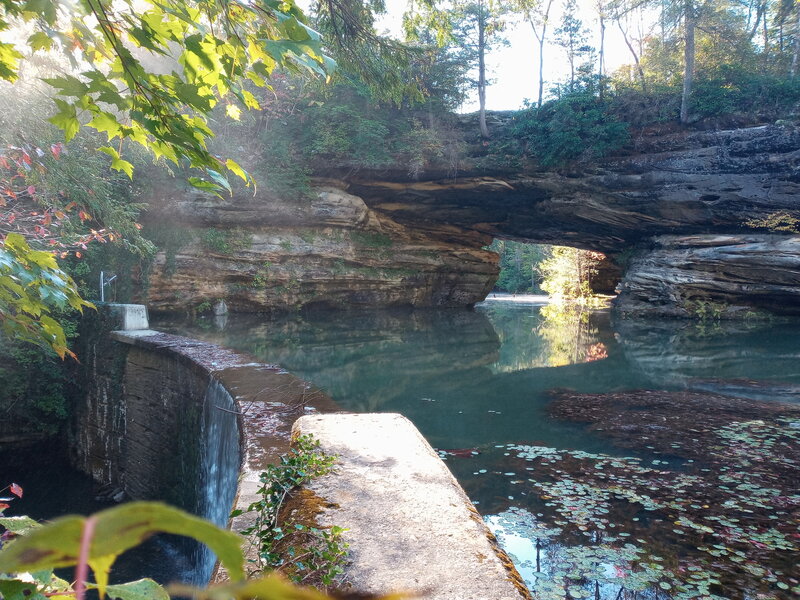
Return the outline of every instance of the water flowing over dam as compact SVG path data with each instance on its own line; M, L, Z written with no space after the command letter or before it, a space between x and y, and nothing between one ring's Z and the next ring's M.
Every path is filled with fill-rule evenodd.
M239 441L240 434L236 416L237 412L233 398L220 382L211 377L203 402L200 456L201 465L197 496L198 504L196 513L223 528L227 527L231 508L236 494L240 460ZM193 555L195 566L193 583L204 585L209 581L213 573L216 557L207 546L201 544Z

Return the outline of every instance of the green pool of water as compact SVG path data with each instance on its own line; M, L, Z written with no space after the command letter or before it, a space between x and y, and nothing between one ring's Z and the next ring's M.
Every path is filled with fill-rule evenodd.
M348 410L399 412L410 418L442 456L514 560L529 585L539 598L790 598L800 593L800 574L795 567L800 513L798 446L800 435L800 322L756 323L614 322L607 311L581 312L550 306L490 302L471 310L322 314L269 320L262 317L234 315L222 320L201 319L192 323L156 322L154 326L244 350L312 382Z

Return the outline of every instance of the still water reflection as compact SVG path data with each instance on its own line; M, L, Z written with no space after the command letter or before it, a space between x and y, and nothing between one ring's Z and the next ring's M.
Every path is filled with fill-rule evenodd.
M787 598L800 592L800 575L794 566L798 539L798 439L800 435L800 323L713 324L701 326L679 322L612 322L608 311L576 312L555 307L492 302L471 311L329 314L271 320L232 315L222 327L210 320L191 323L162 322L155 325L249 352L267 362L276 363L323 389L347 410L400 412L410 418L438 450L518 564L530 587L542 598L751 598ZM648 402L630 402L630 390L666 390L672 394L648 396ZM692 428L696 411L717 415L700 429ZM779 451L786 461L770 461L770 453ZM590 394L604 394L600 408ZM708 502L726 506L714 512ZM624 432L639 421L634 435ZM737 501L752 492L754 501Z

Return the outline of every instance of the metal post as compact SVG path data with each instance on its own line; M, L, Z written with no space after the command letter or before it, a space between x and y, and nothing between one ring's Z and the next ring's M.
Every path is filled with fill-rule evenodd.
M117 277L116 275L112 275L111 277L106 280L104 275L104 271L100 271L100 301L105 302L104 295L105 297L104 291L105 287L111 284Z

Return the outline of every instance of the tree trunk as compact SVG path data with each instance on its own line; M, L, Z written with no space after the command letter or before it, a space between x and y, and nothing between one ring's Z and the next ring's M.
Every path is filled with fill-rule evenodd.
M599 16L600 36L599 61L599 66L598 71L599 79L598 83L599 87L599 96L602 101L604 94L604 84L603 80L604 74L604 49L605 31L606 27L604 17L602 13L602 6L599 8L600 12Z
M685 39L684 62L683 89L680 113L680 122L687 125L689 118L689 101L692 90L694 73L695 51L695 30L696 20L695 9L692 0L686 0L684 7L684 22L685 30L684 35Z
M756 33L762 17L763 15L764 3L760 3L757 8L756 17L755 15L755 20L751 29L749 33L749 39L752 40Z
M538 98L537 107L541 108L543 100L543 89L544 85L543 72L543 53L545 38L544 39L546 23L543 27L542 37L539 41L539 73L538 94Z
M574 91L575 71L574 65L575 59L574 51L571 44L568 56L570 65L570 80L569 89L570 93Z
M646 93L647 91L645 76L637 53L631 43L626 32L622 26L621 22L618 18L617 23L621 32L625 43L632 55L638 75L642 87L642 91Z
M795 77L797 72L798 62L800 58L800 8L796 8L796 16L794 40L793 56L790 71L791 78Z
M528 15L529 20L533 29L535 35L539 43L539 63L538 98L537 107L541 108L543 101L544 78L543 77L543 54L550 11L552 6L553 0L548 0L542 20L542 26L541 37L537 31L532 16Z
M485 61L486 39L486 17L482 2L479 6L478 29L479 63L479 80L478 85L479 107L479 124L481 136L486 139L490 138L486 122L486 72Z

